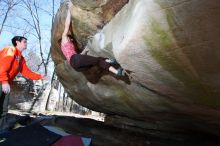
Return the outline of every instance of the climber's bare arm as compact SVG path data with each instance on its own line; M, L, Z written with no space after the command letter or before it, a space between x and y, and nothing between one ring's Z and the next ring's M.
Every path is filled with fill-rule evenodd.
M68 5L69 9L68 9L66 18L65 23L64 31L62 35L62 42L64 43L68 41L68 32L70 27L71 21L71 14L70 10L72 6L72 3L70 2L68 2Z
M68 41L69 40L68 35L69 30L71 22L71 12L70 12L73 6L72 2L71 1L67 1L68 9L65 22L64 30L62 36L62 43L64 43Z
M86 55L89 51L88 47L87 47L79 54L84 55Z

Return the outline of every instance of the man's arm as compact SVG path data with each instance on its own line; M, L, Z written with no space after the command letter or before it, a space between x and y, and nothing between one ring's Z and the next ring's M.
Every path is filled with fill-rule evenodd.
M8 75L9 70L14 58L13 56L7 56L9 57L5 57L0 60L0 77L2 84L2 90L5 94L10 93L10 86L8 81L9 79L9 73Z
M44 79L44 77L42 75L35 73L30 70L26 64L26 62L24 58L23 57L22 64L21 71L20 71L22 75L28 78L33 80L37 80Z
M0 53L0 81L3 83L8 83L9 78L9 74L8 74L11 67L12 63L14 60L15 53L15 49L13 48L4 48Z
M14 49L10 48L5 48L1 51L0 56L0 80L2 83L2 91L7 94L8 93L10 92L10 86L8 81L9 79L9 71L11 66L14 59L14 55L15 53Z
M9 74L8 73L14 58L13 56L6 56L8 57L1 58L0 61L0 79L2 83L8 83L9 78Z

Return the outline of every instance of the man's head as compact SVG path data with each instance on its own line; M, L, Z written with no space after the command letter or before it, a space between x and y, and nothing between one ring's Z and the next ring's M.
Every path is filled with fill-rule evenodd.
M12 38L12 42L13 46L21 50L22 51L26 49L27 47L27 38L26 38L22 36L16 36Z

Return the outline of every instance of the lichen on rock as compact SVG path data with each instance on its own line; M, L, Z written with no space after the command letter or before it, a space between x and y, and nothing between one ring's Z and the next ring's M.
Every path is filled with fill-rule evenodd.
M122 116L145 121L152 119L156 127L158 121L164 123L160 128L173 129L172 124L178 125L176 129L186 126L193 128L197 128L186 125L176 118L189 121L186 123L193 123L193 119L205 121L206 125L213 124L208 122L210 119L216 121L214 128L205 128L200 125L200 129L217 134L220 127L219 114L220 79L219 56L220 55L219 42L220 27L219 12L220 5L217 0L210 1L204 0L129 0L118 0L110 1L106 0L92 1L82 1L72 0L74 6L72 12L72 30L77 43L78 49L82 50L86 45L90 50L88 55L114 58L119 62L121 66L127 70L128 76L125 78L118 78L111 74L102 71L95 67L82 72L78 72L72 69L69 65L64 63L64 59L58 45L57 40L61 37L66 13L65 3L58 11L55 19L52 31L52 56L56 66L56 71L60 80L74 100L80 104L94 110L108 114Z

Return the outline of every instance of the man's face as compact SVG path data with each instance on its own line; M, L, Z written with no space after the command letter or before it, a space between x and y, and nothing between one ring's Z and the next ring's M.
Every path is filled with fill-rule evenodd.
M26 39L22 39L21 42L17 41L16 40L17 46L17 47L23 50L25 50L27 47L27 40Z

